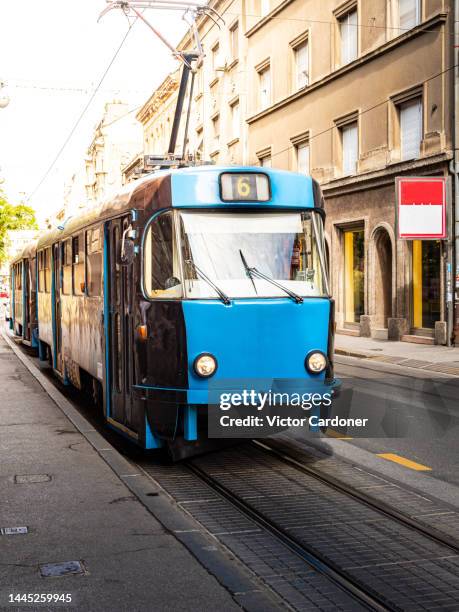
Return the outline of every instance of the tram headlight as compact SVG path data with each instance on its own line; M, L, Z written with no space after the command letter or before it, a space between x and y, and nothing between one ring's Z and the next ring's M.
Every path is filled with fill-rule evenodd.
M196 357L194 361L194 369L197 374L202 377L207 378L211 376L216 372L217 368L217 361L210 353L204 353Z
M318 374L322 372L327 368L328 362L327 356L321 351L311 351L306 357L305 362L305 366L308 372L312 374Z

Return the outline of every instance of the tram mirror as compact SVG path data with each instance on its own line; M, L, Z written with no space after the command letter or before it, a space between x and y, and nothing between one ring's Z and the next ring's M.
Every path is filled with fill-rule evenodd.
M135 232L133 231L131 226L130 226L124 230L122 236L120 252L119 257L119 263L122 265L128 265L132 263L134 259L135 252L134 243Z

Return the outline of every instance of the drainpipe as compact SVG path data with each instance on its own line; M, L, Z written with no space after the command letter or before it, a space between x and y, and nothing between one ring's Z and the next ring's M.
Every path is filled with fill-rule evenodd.
M458 217L459 209L459 100L459 68L458 64L459 58L459 0L455 0L454 5L454 33L453 50L454 80L454 97L452 117L453 125L453 135L454 157L450 165L450 170L453 182L453 196L451 209L452 221L449 227L452 229L451 238L449 242L449 248L452 252L449 259L451 270L447 272L447 297L448 319L448 346L451 346L452 336L456 325L456 321L459 317L459 271L458 267L459 241L459 221ZM455 338L455 344L459 343L459 338Z

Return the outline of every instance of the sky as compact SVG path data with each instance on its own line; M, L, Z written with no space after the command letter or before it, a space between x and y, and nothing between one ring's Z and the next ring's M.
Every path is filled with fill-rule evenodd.
M4 109L0 109L0 185L12 203L28 199L43 177L66 139L119 46L128 28L127 17L119 10L111 11L97 24L98 15L106 6L105 0L0 0L0 80L7 81L10 104ZM36 209L39 221L62 207L64 185L78 168L91 141L93 130L101 118L105 102L115 99L126 101L132 109L142 104L168 73L178 65L169 51L142 22L138 21L133 27L93 102L48 177L28 203ZM180 12L149 10L145 15L172 43L178 43L186 29Z

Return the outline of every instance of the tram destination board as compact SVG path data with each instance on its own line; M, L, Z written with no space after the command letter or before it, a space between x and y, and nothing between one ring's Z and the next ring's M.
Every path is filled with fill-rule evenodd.
M243 173L237 172L225 172L220 175L220 196L222 201L229 202L266 202L270 200L271 196L270 181L268 175L264 173L248 172Z

